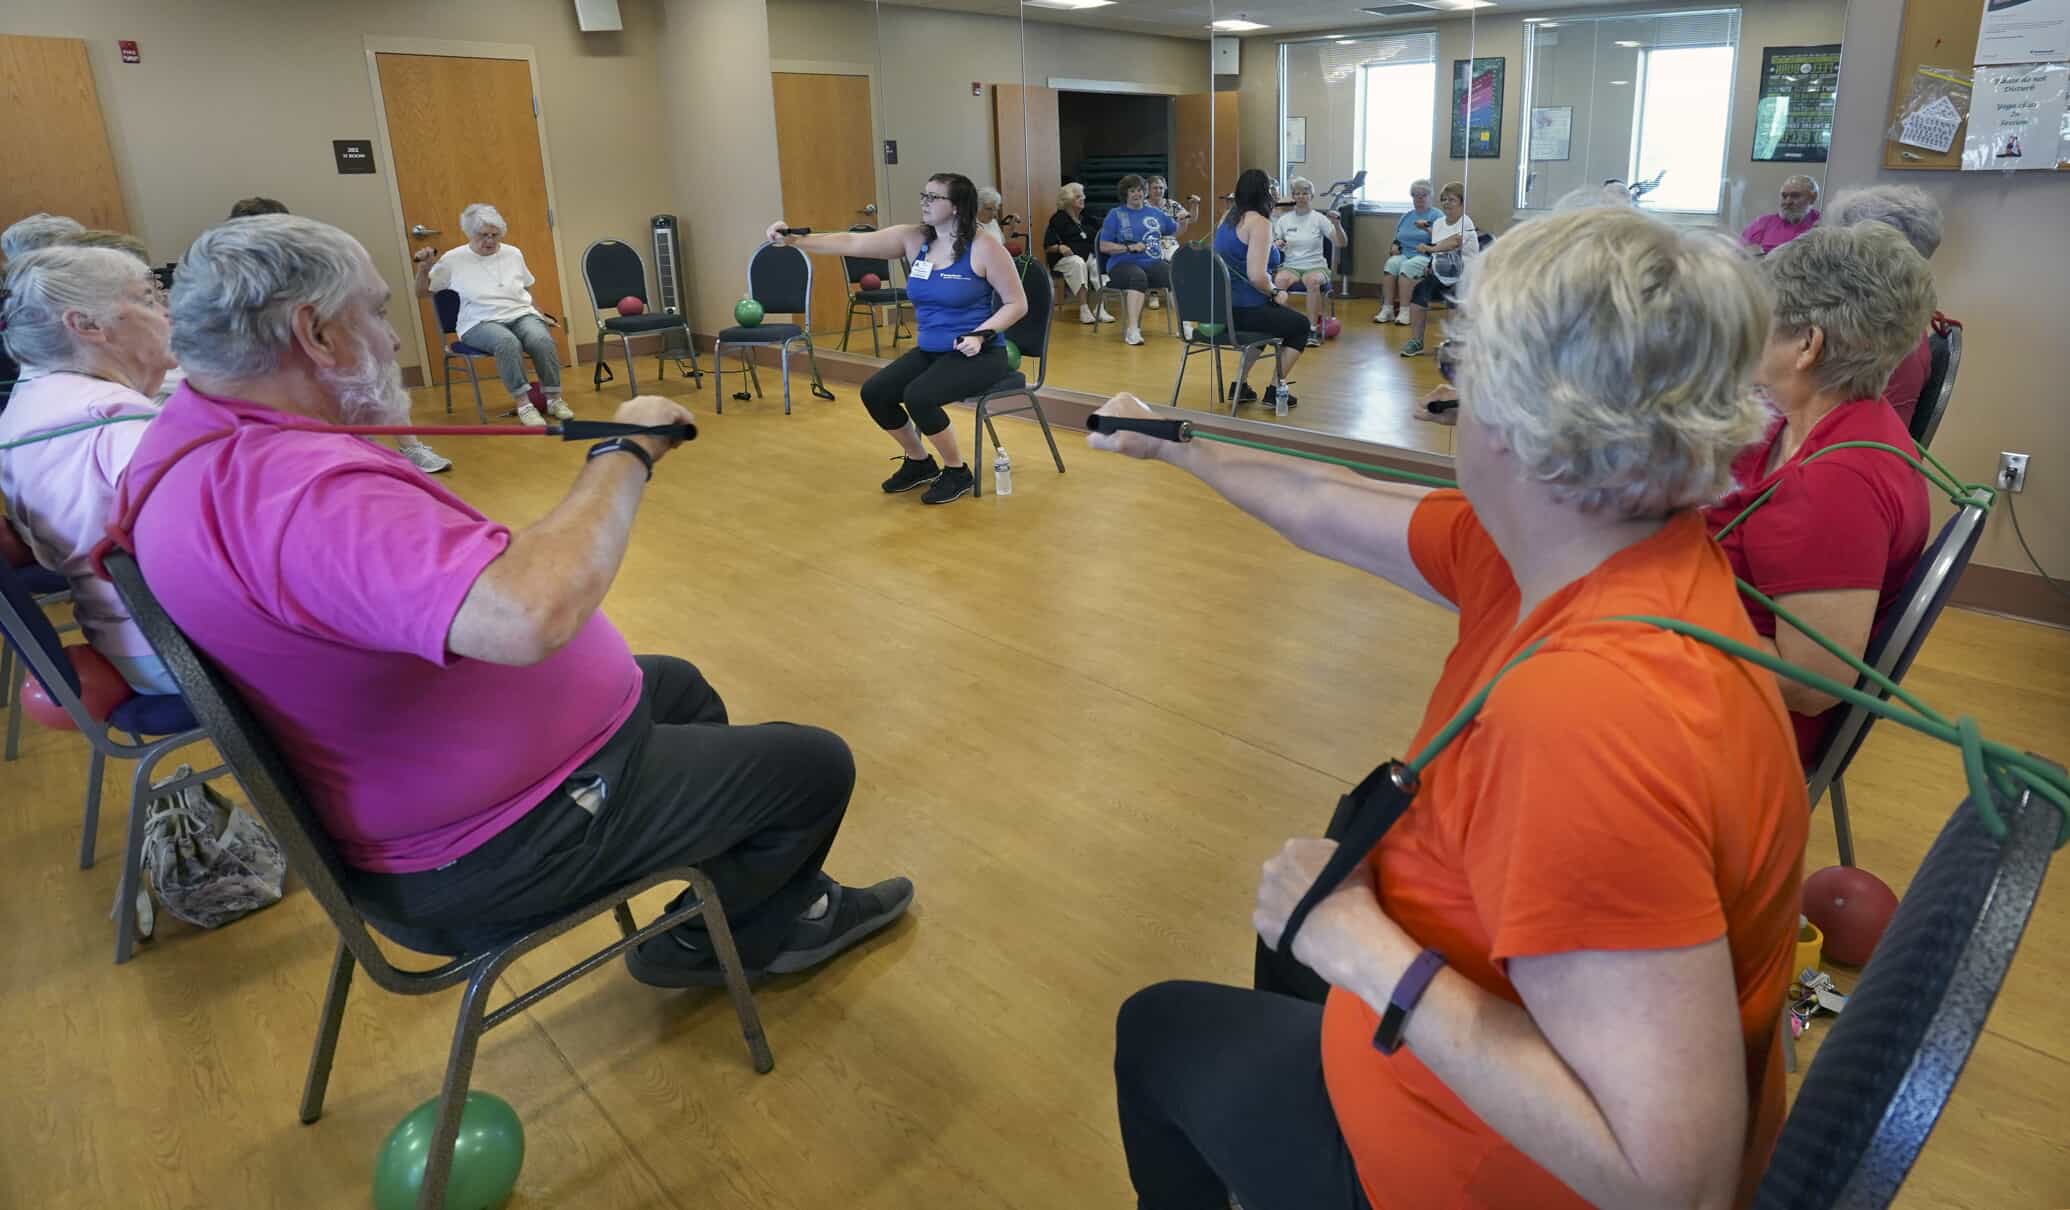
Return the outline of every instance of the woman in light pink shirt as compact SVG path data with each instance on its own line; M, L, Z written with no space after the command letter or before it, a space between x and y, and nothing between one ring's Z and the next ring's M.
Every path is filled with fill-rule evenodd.
M0 496L8 500L10 519L42 565L66 575L72 584L75 616L88 640L139 693L164 694L178 691L111 584L94 576L88 556L104 534L118 479L158 408L150 399L173 364L165 299L149 268L127 253L105 248L53 246L9 262L3 336L11 356L44 372L16 387L0 420L0 446L101 421L97 426L0 451Z

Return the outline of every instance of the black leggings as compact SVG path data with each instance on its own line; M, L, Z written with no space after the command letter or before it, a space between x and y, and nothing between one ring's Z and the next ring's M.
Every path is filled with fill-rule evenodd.
M1232 315L1237 332L1241 334L1257 333L1278 337L1286 347L1297 349L1303 348L1310 334L1311 326L1304 313L1268 300L1264 305L1252 307L1232 307Z
M999 383L1009 373L1005 348L995 343L972 358L952 350L936 353L913 348L866 380L860 391L862 400L872 418L887 432L904 428L910 419L922 434L931 437L950 426L944 405L978 397Z
M1151 290L1169 289L1171 285L1169 262L1155 260L1146 265L1139 263L1123 263L1112 266L1109 275L1111 285L1125 291L1147 292Z
M1434 302L1441 300L1449 303L1454 301L1456 285L1438 282L1434 274L1428 274L1416 283L1411 295L1411 304L1428 309Z
M1246 1210L1370 1210L1349 1151L1338 1127L1321 1069L1321 1005L1276 994L1196 982L1168 982L1144 988L1123 1004L1117 1021L1115 1074L1121 1134L1139 1210L1216 1210L1233 1193Z

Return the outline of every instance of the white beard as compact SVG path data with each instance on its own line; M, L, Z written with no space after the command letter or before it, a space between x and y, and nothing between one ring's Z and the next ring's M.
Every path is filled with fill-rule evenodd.
M370 356L350 369L319 371L317 376L337 402L343 422L352 425L397 425L409 423L410 415L410 399L401 381L399 364L391 360L383 365Z

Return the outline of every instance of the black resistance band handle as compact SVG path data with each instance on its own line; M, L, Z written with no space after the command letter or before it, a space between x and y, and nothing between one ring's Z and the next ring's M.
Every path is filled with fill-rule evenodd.
M1137 432L1156 439L1177 442L1187 442L1193 440L1193 426L1191 422L1179 420L1130 418L1094 414L1087 417L1086 426L1090 433L1104 433Z
M698 432L696 425L690 422L653 426L645 426L603 421L569 420L549 428L549 433L560 436L564 441L592 440L620 436L659 436L682 442L695 440Z

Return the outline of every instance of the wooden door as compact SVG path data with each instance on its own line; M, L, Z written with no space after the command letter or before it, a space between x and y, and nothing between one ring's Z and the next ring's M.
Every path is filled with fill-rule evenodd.
M878 208L874 168L874 140L869 78L865 76L772 72L784 221L791 225L838 233L856 224L886 225ZM812 327L817 334L840 333L849 297L845 271L839 257L814 257ZM739 267L745 287L745 263Z
M526 61L381 53L377 57L386 122L406 230L424 228L436 233L409 239L411 251L428 246L443 252L467 242L457 223L461 210L476 201L492 204L507 220L506 241L520 249L535 280L530 292L538 310L564 320L556 335L564 365L570 364L572 351L550 216L529 67ZM441 383L437 317L430 299L419 299L424 334L431 355L424 369L427 383ZM585 293L577 325L589 327Z
M1057 91L1044 86L994 85L995 145L998 149L997 179L1008 209L1026 219L1031 247L1038 250L1048 221L1056 209L1055 201L1062 179Z
M79 39L0 35L0 130L0 229L30 214L46 211L72 217L88 227L128 232L128 222L85 43ZM232 198L226 197L221 206L226 211Z
M1236 91L1187 94L1174 97L1174 138L1171 193L1181 198L1196 193L1204 199L1210 223L1218 220L1224 207L1218 200L1232 191L1241 163Z

